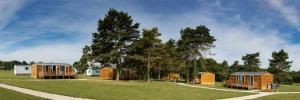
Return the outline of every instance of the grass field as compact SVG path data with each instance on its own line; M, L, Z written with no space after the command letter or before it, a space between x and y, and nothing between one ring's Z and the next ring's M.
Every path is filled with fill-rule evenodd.
M274 95L262 97L255 99L256 100L299 100L300 98L300 94L274 94Z
M0 100L45 100L45 99L37 97L32 96L30 95L24 94L10 90L2 88L0 88Z
M162 81L162 82L155 81L150 83L147 83L143 81L121 81L101 80L96 77L89 77L79 76L79 78L83 78L87 80L80 80L76 79L72 80L53 80L33 79L27 76L14 76L12 72L8 71L0 71L0 83L2 83L25 88L59 94L76 97L88 98L95 99L123 100L141 99L146 100L163 100L167 99L167 100L171 99L176 100L193 100L197 99L208 100L226 98L235 97L239 96L250 95L250 93L228 92L219 91L204 89L194 88L183 86L176 85L172 83Z

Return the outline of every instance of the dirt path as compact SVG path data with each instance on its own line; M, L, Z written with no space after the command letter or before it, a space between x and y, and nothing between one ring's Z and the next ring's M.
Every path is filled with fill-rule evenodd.
M186 86L198 88L210 89L215 90L225 91L240 92L255 93L259 93L257 94L251 95L239 97L236 97L224 99L221 100L246 100L253 99L265 96L267 96L275 94L286 94L299 93L300 95L300 92L260 92L256 90L251 91L247 90L248 91L243 90L239 90L223 89L216 88L206 87L200 86L190 85L182 83L177 83L175 84Z
M57 100L89 100L91 99L78 98L66 96L55 94L48 93L44 92L37 91L24 88L17 87L4 84L1 84L0 82L0 87L3 88L19 92L26 94L32 95L35 96L44 98L48 99Z

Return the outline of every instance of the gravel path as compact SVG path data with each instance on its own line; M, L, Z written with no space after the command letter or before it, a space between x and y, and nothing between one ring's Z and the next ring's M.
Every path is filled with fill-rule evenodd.
M37 91L24 88L17 87L4 84L1 84L0 82L0 87L3 88L4 88L15 91L20 92L22 93L31 95L44 98L54 100L92 100L90 99L78 98L66 96L55 94L48 93L44 92Z

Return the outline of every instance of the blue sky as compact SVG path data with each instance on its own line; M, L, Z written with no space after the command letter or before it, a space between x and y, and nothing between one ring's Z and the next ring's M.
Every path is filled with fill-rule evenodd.
M198 25L206 25L211 29L211 33L217 38L216 47L211 50L216 54L215 56L207 55L205 56L214 58L219 61L227 60L231 63L235 60L241 61L241 56L247 53L261 52L260 58L262 62L261 67L267 67L272 52L284 49L290 54L290 60L294 61L292 68L294 70L300 70L300 55L298 52L300 49L300 21L299 17L300 1L284 0L190 0L133 0L62 0L0 0L0 60L17 60L72 63L80 58L81 52L81 48L85 45L90 44L91 38L91 33L96 31L97 21L105 15L109 8L115 8L129 13L135 21L141 24L140 29L145 28L158 27L162 35L162 39L165 41L171 38L176 39L180 37L179 32L181 28L190 27L194 27Z

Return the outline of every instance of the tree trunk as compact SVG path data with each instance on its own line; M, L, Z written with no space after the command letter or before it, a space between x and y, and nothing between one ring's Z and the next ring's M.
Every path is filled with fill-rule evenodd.
M150 58L149 60L150 56L150 52L148 52L147 66L147 81L149 84L150 80Z
M186 65L186 82L188 85L190 80L189 69L189 65L187 61L185 65Z
M117 66L116 71L116 81L119 81L119 75L120 77L119 69Z
M192 60L194 61L193 70L193 81L192 81L194 85L195 81L197 74L197 65L196 67L197 63L196 65L196 59Z
M159 68L158 73L158 79L161 80L161 68Z

